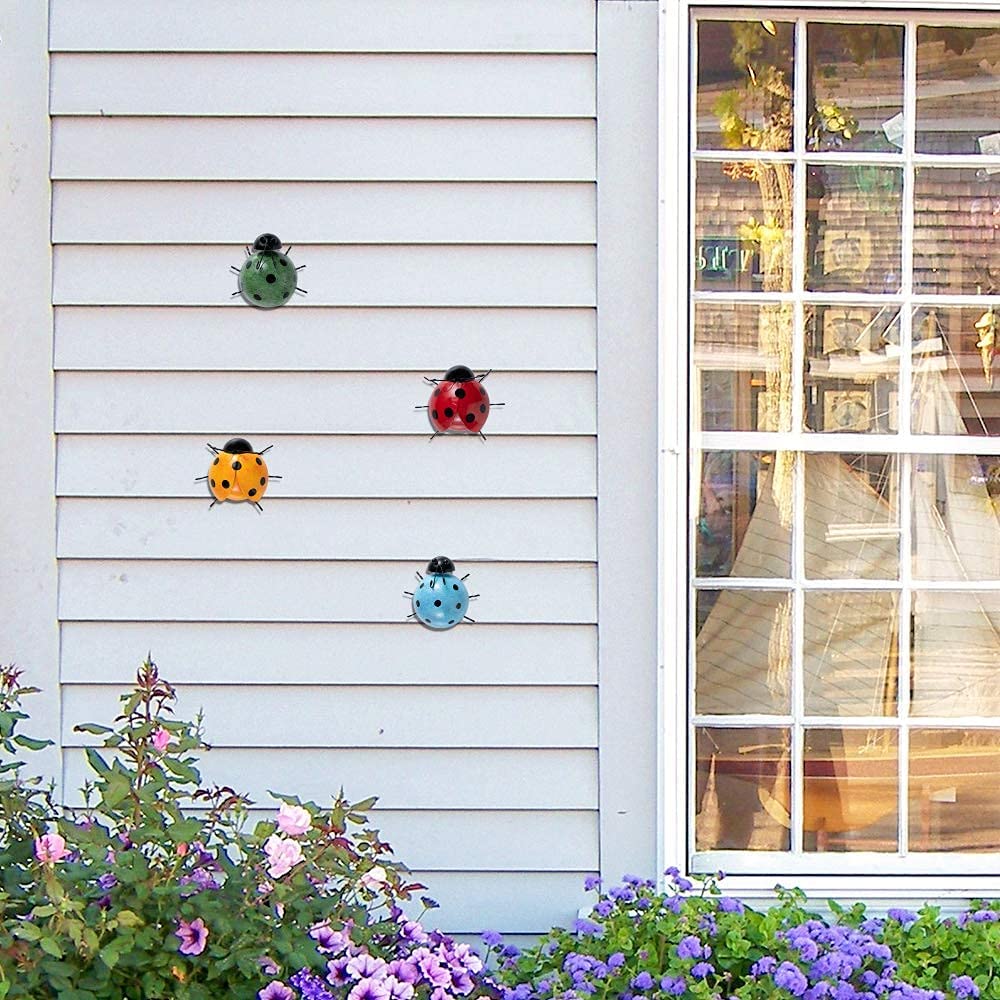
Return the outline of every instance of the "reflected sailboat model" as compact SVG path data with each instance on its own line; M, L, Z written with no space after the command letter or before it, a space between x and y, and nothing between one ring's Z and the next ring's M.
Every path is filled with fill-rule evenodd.
M807 592L802 641L805 713L820 717L894 717L900 680L895 592L833 589ZM914 592L910 684L910 717L1000 716L1000 595L925 589ZM751 704L767 715L788 702L791 672L790 602L783 593L722 589L697 638L697 712L704 715L742 715ZM877 491L870 483L870 468L856 468L837 454L806 454L804 532L807 576L823 579L897 579L900 554L895 486ZM914 578L921 580L982 580L1000 577L1000 497L993 498L976 456L914 456L910 488ZM896 813L900 777L896 733L890 728L817 725L806 730L802 782L802 822L821 850L827 835L862 830ZM953 801L964 792L993 784L1000 773L1000 747L993 732L931 729L910 745L907 770L908 794L923 803ZM749 783L767 814L784 828L791 827L791 763L786 743L756 743L753 732L726 731L728 738L710 750L716 779ZM778 507L763 473L758 483L757 501L731 569L732 577L781 578L788 574ZM964 435L967 430L946 381L946 365L915 360L913 422L916 433ZM889 456L889 484L897 484L896 457Z

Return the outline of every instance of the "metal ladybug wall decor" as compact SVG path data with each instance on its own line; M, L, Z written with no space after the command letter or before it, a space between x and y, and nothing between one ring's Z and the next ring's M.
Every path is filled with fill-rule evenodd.
M491 403L488 393L483 383L491 372L476 376L468 366L458 365L452 367L439 379L425 378L425 382L434 387L427 405L415 409L426 409L434 434L451 433L479 434L485 441L483 429L492 407L503 407L503 403Z
M437 556L428 563L426 576L416 573L419 584L414 592L403 592L411 599L412 613L406 616L435 631L447 630L464 621L475 622L466 613L470 601L477 598L478 594L470 595L465 584L468 574L460 578L455 574L455 563L447 556Z
M246 258L240 268L234 266L229 269L237 275L238 289L232 296L241 295L248 304L263 309L272 309L281 306L295 293L306 294L305 290L298 287L298 273L305 265L296 268L288 255L290 246L283 253L281 240L272 233L264 233L257 237L252 248L246 247Z
M259 501L263 498L270 480L283 478L270 474L263 456L273 445L257 453L245 438L232 438L221 449L210 444L206 445L214 456L207 476L197 477L196 482L206 481L213 498L209 510L221 501L250 501L259 511L263 511Z

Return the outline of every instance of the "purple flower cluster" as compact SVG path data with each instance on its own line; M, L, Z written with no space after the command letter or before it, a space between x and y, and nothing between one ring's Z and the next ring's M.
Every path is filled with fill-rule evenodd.
M388 958L372 953L368 944L357 943L352 937L356 927L349 921L337 928L322 923L309 931L318 951L326 960L326 979L305 968L288 981L297 993L282 994L281 990L288 989L280 980L267 984L273 995L258 994L264 1000L415 1000L456 1000L474 992L479 974L484 970L483 961L472 948L435 931L426 932L418 922L406 920L401 913L397 913L394 933L375 940L388 940ZM515 1000L528 1000L519 995Z

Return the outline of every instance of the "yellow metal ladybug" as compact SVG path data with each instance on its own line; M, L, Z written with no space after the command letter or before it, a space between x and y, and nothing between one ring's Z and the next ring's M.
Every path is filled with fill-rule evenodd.
M199 477L195 481L207 481L213 499L210 508L220 501L249 501L261 512L260 500L264 495L270 480L283 477L270 475L262 455L274 446L270 446L257 453L245 438L232 438L221 449L209 444L208 448L214 453L214 457L207 476Z

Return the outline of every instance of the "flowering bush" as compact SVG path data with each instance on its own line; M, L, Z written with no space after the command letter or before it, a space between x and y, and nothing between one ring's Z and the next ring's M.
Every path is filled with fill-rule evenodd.
M94 776L84 787L81 807L58 808L45 785L24 775L24 753L47 745L17 734L21 697L31 692L11 668L0 674L0 997L9 1000L159 1000L255 1000L261 991L282 995L267 979L322 965L302 930L321 926L333 934L356 928L350 948L365 949L367 939L389 942L406 931L397 905L424 887L406 880L404 868L390 860L391 848L366 824L365 811L375 800L352 804L339 795L328 808L282 795L274 818L247 830L250 801L229 787L202 787L196 756L205 749L200 719L192 723L171 719L175 694L148 659L140 669L135 689L124 697L115 728L88 724L77 728L98 738L101 745L85 750ZM394 1000L409 1000L403 987L392 984ZM374 988L362 1000L384 1000Z
M831 902L832 921L806 911L801 891L779 889L777 906L760 913L719 890L720 875L692 881L671 867L667 893L657 893L653 882L626 875L622 884L601 893L599 879L588 879L584 888L599 895L588 917L577 919L570 930L556 928L523 955L510 947L501 950L496 976L503 988L503 1000L584 1000L591 996L621 1000L669 1000L674 997L770 1000L793 997L810 1000L1000 1000L1000 976L993 971L1000 950L1000 911L980 903L956 919L941 920L938 909L926 906L919 914L892 909L885 918L868 917L863 903L847 909ZM499 935L487 931L483 939L492 949L503 944Z

